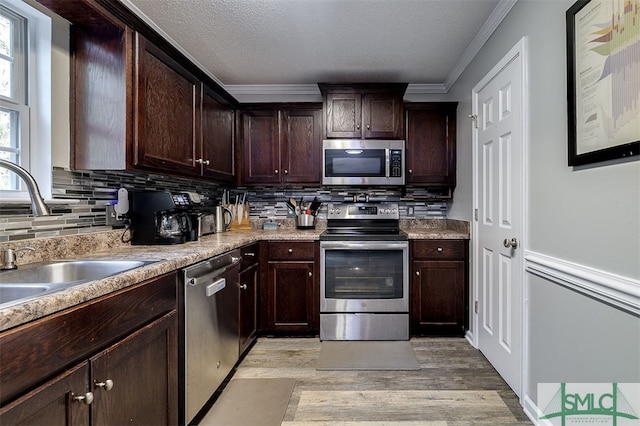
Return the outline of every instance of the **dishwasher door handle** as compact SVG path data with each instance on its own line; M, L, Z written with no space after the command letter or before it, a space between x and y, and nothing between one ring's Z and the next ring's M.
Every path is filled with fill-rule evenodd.
M220 291L226 287L226 278L222 278L218 280L211 284L206 286L206 297L210 297Z
M242 261L242 257L232 257L232 261L231 263L213 271L196 277L191 276L187 276L186 280L188 284L192 286L196 286L201 284L211 282L211 280L221 275L234 266Z

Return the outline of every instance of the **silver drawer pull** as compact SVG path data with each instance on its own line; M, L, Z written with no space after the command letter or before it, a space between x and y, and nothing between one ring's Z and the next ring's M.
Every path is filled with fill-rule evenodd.
M443 248L442 247L438 247L437 250L439 252L443 252Z

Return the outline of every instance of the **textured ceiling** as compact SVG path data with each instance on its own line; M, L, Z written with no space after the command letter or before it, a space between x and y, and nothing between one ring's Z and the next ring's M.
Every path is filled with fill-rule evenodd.
M243 85L308 85L320 82L407 82L411 84L442 85L449 79L474 40L491 17L495 20L495 7L506 0L120 0L126 5L166 36L224 86Z

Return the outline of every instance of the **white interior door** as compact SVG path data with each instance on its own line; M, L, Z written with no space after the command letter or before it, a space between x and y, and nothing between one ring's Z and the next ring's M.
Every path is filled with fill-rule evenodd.
M523 289L524 181L524 96L525 69L523 56L525 43L518 44L473 90L474 128L474 204L476 209L474 253L475 271L474 282L477 305L476 326L478 347L515 392L520 396L522 383L523 301Z

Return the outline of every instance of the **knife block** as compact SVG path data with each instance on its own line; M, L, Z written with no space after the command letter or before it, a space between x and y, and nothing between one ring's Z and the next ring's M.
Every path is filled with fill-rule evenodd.
M230 209L233 213L234 217L228 229L229 230L251 230L250 219L250 208L249 203L245 203L242 209L239 209L240 205L236 204L227 205L226 207ZM242 210L241 217L238 217L238 210L239 210Z

